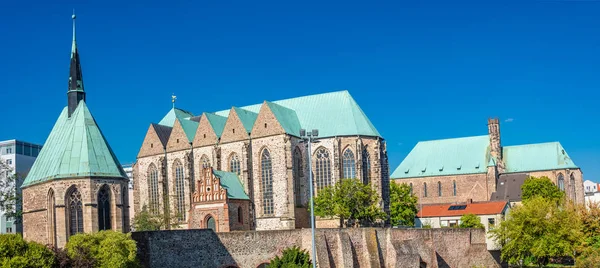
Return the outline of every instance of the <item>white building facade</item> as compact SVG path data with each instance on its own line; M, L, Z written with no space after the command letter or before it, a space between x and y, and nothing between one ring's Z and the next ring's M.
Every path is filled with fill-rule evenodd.
M596 204L600 204L600 184L593 182L589 180L585 180L584 183L585 201L586 205Z
M21 141L12 139L12 140L0 141L0 161L4 162L10 169L10 174L4 174L0 175L2 180L6 179L6 176L11 176L15 174L17 175L17 181L16 185L17 189L17 196L21 196L21 191L20 187L24 179L31 168L42 147L41 145ZM22 225L19 223L15 223L14 219L6 219L4 211L0 211L0 233L22 233Z

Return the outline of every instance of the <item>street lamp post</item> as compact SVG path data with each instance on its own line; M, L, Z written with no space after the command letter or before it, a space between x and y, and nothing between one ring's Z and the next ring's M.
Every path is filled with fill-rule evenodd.
M308 140L308 155L309 177L309 190L310 198L311 226L312 252L313 260L312 262L313 268L316 268L316 257L315 234L315 223L314 212L313 189L312 166L312 153L311 148L312 138L318 137L318 130L314 129L307 133L305 129L300 129L300 135L304 140Z

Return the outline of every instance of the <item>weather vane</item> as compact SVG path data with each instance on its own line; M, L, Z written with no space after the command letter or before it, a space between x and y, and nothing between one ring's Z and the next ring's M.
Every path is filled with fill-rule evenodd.
M172 97L172 100L173 108L175 108L175 102L177 98L174 94L174 92L171 97Z

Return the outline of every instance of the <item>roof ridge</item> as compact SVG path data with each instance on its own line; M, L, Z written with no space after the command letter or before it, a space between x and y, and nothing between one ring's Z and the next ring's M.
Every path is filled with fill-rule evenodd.
M420 141L417 143L423 143L428 142L439 141L452 140L465 139L474 138L489 137L489 135L487 134L483 135L467 136L464 137L448 138L437 139L427 140Z
M562 148L562 144L558 141L553 141L551 142L530 143L526 144L514 145L502 146L503 148L512 147L528 146L533 145L542 145L555 144L559 144Z

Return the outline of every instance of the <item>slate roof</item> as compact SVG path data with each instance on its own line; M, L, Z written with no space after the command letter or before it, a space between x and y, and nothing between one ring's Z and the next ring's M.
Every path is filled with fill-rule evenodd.
M406 178L468 174L486 173L489 162L489 138L487 134L482 136L477 136L460 138L426 141L419 142L391 175L391 178L397 179Z
M64 108L54 126L34 164L23 183L21 187L25 187L55 179L66 178L87 177L91 176L95 177L128 178L98 126L84 101L81 101L69 119L68 114L68 107Z
M504 174L500 175L497 183L496 192L493 192L490 199L492 201L502 200L517 201L521 201L522 199L521 193L522 195L521 187L526 179L527 179L528 175L524 173L515 173L511 174Z
M506 173L510 173L547 170L574 168L579 168L577 167L559 142L551 142L547 143L543 143L512 146L507 146L503 147L503 158L505 163Z
M229 199L236 199L249 200L248 196L245 192L243 187L236 173L228 172L225 171L213 170L213 174L219 178L221 186L227 190L227 195Z
M157 124L152 123L151 125L154 129L158 136L163 146L163 148L166 147L169 137L172 131L172 127L165 126Z
M479 202L467 204L459 204L466 206L464 209L456 210L450 210L450 207L460 205L458 204L440 204L422 205L421 210L417 214L417 218L437 217L456 216L461 216L466 214L485 215L494 215L502 213L507 206L509 201L488 201L486 202Z

